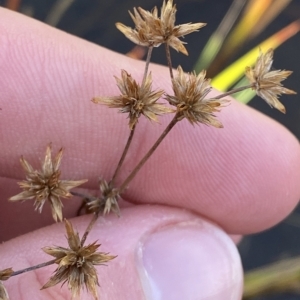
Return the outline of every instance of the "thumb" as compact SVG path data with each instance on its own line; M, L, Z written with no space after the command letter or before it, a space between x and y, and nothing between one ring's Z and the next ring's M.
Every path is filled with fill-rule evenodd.
M107 266L97 266L98 276L100 285L99 290L100 299L104 300L131 299L167 299L171 300L182 299L190 300L197 299L241 299L242 289L242 269L240 260L236 247L228 235L217 226L189 212L169 207L144 205L123 209L121 218L111 215L104 218L100 217L88 237L87 244L97 241L102 244L99 251L108 252L112 255L118 255L115 259L107 263ZM47 246L58 246L67 247L64 224L60 223L43 228L5 243L0 246L2 261L1 269L11 267L15 270L26 268L30 266L51 260L40 248ZM43 290L39 290L49 279L55 269L54 265L13 277L4 282L11 299L70 299L71 295L66 285L61 288L60 284L54 287ZM81 237L89 221L92 216L84 216L72 220L73 227ZM83 292L81 299L91 299Z

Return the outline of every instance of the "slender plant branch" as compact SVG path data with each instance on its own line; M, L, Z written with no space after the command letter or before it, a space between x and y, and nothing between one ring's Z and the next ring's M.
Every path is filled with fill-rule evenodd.
M111 186L115 185L114 184L115 179L118 174L121 167L127 154L129 148L132 141L136 126L136 123L130 131L129 138L128 136L127 142L124 149L121 157L119 161L116 169L109 184Z
M175 79L174 78L172 66L171 56L170 53L170 49L168 43L165 43L165 47L166 53L167 62L169 69L171 80Z
M83 199L81 204L77 211L77 216L80 216L82 210L86 205L89 202L93 201L98 197L91 196L89 195L76 192L70 191L70 193L74 196L75 196L79 197ZM86 200L88 201L85 201Z
M153 153L163 140L170 131L178 121L178 113L176 113L174 117L169 124L165 129L161 135L150 149L133 170L117 190L118 194L121 194L138 172L148 159Z
M132 141L136 126L136 123L133 128L131 130L126 144L121 157L119 161L116 169L114 173L110 182L110 185L113 186L114 184L115 178L116 178L123 163L127 154L129 148ZM149 46L148 49L145 67L142 83L142 88L145 84L148 73L149 66L153 49L153 46Z
M143 77L142 86L144 86L147 76L148 72L148 70L150 62L153 49L153 46L149 46L148 49L147 55L145 68Z
M81 242L81 246L83 246L85 242L87 237L94 225L98 218L99 214L100 213L94 213L94 214L89 224L82 237Z
M16 276L23 273L35 270L41 268L45 267L46 266L51 265L55 263L56 259L53 259L53 260L43 263L27 268L21 270L15 271L12 273L11 277L14 276Z
M74 196L75 196L87 199L87 200L91 201L95 199L95 197L89 195L76 192L70 191L70 193Z
M86 207L86 201L83 200L80 206L77 211L76 216L80 216L81 215L81 211Z
M219 95L215 97L212 98L214 99L220 99L229 95L245 90L251 88L255 86L255 84L250 84L245 86L244 86L234 89L231 90L225 93Z

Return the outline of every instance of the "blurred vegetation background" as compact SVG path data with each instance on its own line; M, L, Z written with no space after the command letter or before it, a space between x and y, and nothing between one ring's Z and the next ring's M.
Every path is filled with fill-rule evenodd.
M186 36L185 40L189 54L188 59L172 50L172 61L175 68L179 64L187 71L208 69L208 76L214 78L229 66L251 50L255 48L255 56L248 55L247 59L253 63L258 53L257 49L258 45L263 49L272 47L276 48L274 68L291 70L295 71L285 82L285 86L300 93L300 42L299 37L300 19L300 0L175 0L177 7L177 24L192 22L202 22L209 23L200 32ZM144 49L135 46L120 33L113 25L117 22L121 22L129 26L134 26L127 11L139 6L149 10L156 6L161 7L162 0L8 0L0 0L0 5L27 15L74 35L121 53L127 54L143 60ZM245 299L288 300L300 299L300 208L297 208L288 218L275 227L262 233L245 237L239 246L244 268L247 273L246 280ZM289 96L283 95L280 100L286 107L288 114L284 115L271 108L263 101L255 96L248 104L281 123L300 139L300 105L299 96ZM161 64L166 64L164 49L160 47L153 52L152 61ZM240 66L236 63L235 68L230 69L230 77L226 74L225 78L234 77L232 72L237 72ZM264 267L255 273L250 271L260 267ZM243 98L244 103L250 99ZM228 82L228 86L235 85ZM215 80L216 87L220 88ZM223 84L224 77L220 80ZM201 51L206 48L206 52Z

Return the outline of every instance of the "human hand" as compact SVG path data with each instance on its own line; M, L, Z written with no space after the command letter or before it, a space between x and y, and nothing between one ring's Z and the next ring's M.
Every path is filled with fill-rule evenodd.
M296 206L300 195L300 154L298 141L281 125L246 106L233 102L219 114L225 129L217 129L204 126L192 126L185 120L176 125L130 185L123 196L125 200L139 205L125 206L121 211L121 218L111 215L99 219L87 241L98 240L102 245L100 250L119 256L105 267L98 267L101 299L163 299L240 299L242 290L242 271L238 253L229 235L239 235L261 231L279 222ZM124 116L111 109L90 102L93 96L119 94L112 75L120 76L120 69L124 69L141 81L144 63L130 59L64 33L21 15L0 9L0 32L1 108L1 188L2 206L0 214L0 227L1 241L32 232L0 245L1 268L12 267L16 270L49 260L40 249L45 246L66 245L63 223L43 228L53 222L49 208L46 204L41 215L34 211L31 199L21 204L10 203L6 200L20 191L16 183L24 176L18 161L21 155L38 168L48 142L52 142L54 152L62 146L66 149L62 164L62 179L89 179L86 189L92 193L98 189L98 177L110 178L126 141L129 130ZM4 283L12 299L47 299L70 298L67 288L56 287L41 291L37 291L49 279L54 266L17 276ZM140 120L133 143L119 178L120 183L153 143L169 120L163 116L159 125ZM155 89L161 87L171 93L168 69L151 64ZM74 217L80 204L80 199L64 201L64 214L66 218ZM84 216L71 220L80 235L84 230L91 216Z

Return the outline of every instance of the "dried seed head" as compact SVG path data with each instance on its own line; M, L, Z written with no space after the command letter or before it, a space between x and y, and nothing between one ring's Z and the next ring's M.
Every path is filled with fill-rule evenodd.
M2 282L10 278L13 273L13 272L12 268L6 268L8 269L1 270L0 273L0 300L9 300L9 297L7 291Z
M59 197L65 198L69 198L72 196L70 192L71 189L85 183L87 180L72 181L68 180L59 180L61 172L59 169L63 153L63 149L60 149L54 160L52 160L51 153L51 143L47 147L44 161L42 164L42 170L40 171L34 170L32 166L26 161L24 157L21 157L20 161L22 166L26 173L26 180L19 182L19 185L24 191L15 196L11 197L8 201L16 201L30 199L35 199L34 206L35 204L35 209L41 212L44 204L48 199L52 210L52 215L55 221L62 220L62 209L63 205Z
M0 271L0 280L3 281L8 280L14 272L12 268L6 268L8 269L4 269Z
M101 103L113 108L120 108L120 112L124 113L128 113L129 117L129 126L131 130L138 121L139 116L142 114L150 120L158 122L157 116L166 113L174 111L160 103L157 103L157 100L162 96L164 92L163 90L155 91L151 91L152 81L151 73L149 73L145 81L145 84L141 86L133 79L131 75L124 70L123 69L121 73L122 79L116 77L117 85L121 93L121 96L109 97L98 97L91 99L95 103Z
M144 21L135 7L134 9L134 14L132 14L129 10L129 13L132 19L135 24L135 29L128 27L121 23L116 23L116 27L130 40L135 43L141 46L153 46L158 47L161 43L156 42L153 40L153 36L150 28L147 24L145 20Z
M278 99L278 95L285 94L296 94L296 92L292 90L285 88L281 83L281 81L285 80L293 71L279 70L270 71L273 61L273 49L269 49L264 55L261 51L254 67L255 68L247 67L246 68L245 74L251 84L255 84L252 89L255 90L257 95L263 99L272 107L274 107L283 113L287 112L286 111L284 106Z
M201 123L219 128L224 126L216 118L214 114L215 112L219 112L221 107L222 107L229 101L218 99L207 99L206 96L211 91L210 80L205 78L206 73L204 70L197 75L195 73L185 74L180 66L177 68L178 73L172 81L173 85L174 96L168 95L166 97L170 104L177 107L178 120L185 118L192 124L197 123Z
M0 280L0 300L8 300L10 299L6 289L2 282Z
M102 211L104 215L110 213L110 210L119 216L120 216L120 209L118 203L119 194L118 194L116 189L109 186L109 184L104 180L100 179L100 183L101 197L88 202L86 206L90 209L88 210L92 212L98 213Z
M95 265L101 265L115 258L116 256L109 255L108 253L96 252L100 245L95 242L86 246L81 245L78 233L74 231L72 224L69 221L65 220L65 225L69 247L70 248L58 247L47 247L43 248L43 251L56 258L56 262L58 265L54 275L50 279L42 288L43 289L50 287L62 282L63 284L68 282L68 287L72 294L72 298L79 297L81 289L85 288L91 293L95 299L98 299L97 285L99 286L97 273Z
M117 28L129 39L135 43L144 46L154 46L156 47L163 43L168 43L169 46L182 53L188 56L188 53L182 42L179 38L195 31L197 31L207 24L203 23L197 23L193 24L189 23L175 26L176 5L173 6L173 0L168 0L167 2L164 0L161 10L161 16L158 18L158 11L156 7L150 12L139 7L138 9L134 8L134 12L133 14L129 12L132 19L135 24L135 30L120 23L116 23Z

